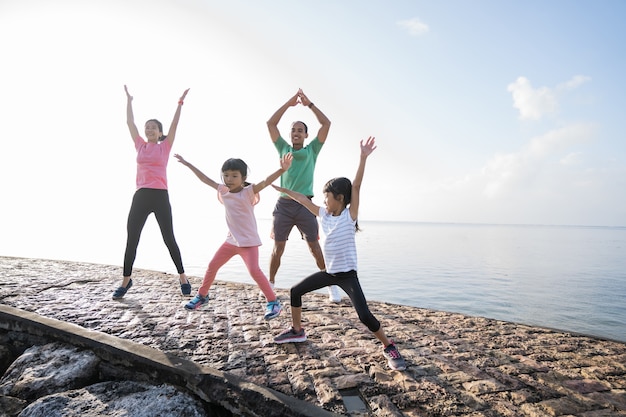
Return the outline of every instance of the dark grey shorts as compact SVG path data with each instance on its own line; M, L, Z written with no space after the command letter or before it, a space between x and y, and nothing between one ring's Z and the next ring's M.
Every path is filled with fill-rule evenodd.
M273 212L273 224L272 237L275 241L282 242L287 241L292 228L296 226L300 232L302 239L311 242L319 240L319 228L317 218L306 208L296 201L289 198L282 197L278 199Z

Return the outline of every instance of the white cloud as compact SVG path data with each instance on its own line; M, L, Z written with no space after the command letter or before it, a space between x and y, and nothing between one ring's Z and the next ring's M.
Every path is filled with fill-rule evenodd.
M482 172L484 183L483 194L489 198L493 198L498 194L506 191L509 186L522 184L532 180L536 177L538 169L549 158L576 144L589 140L594 130L592 125L586 124L576 124L550 131L543 135L531 139L527 145L517 152L505 154L497 154L483 167ZM578 157L578 153L571 153L560 161L564 161L575 162Z
M519 77L516 81L508 85L507 90L512 93L513 99L513 106L519 110L519 117L523 120L539 120L546 114L552 113L557 110L558 106L555 94L549 88L545 87L534 89L529 80L524 77Z
M521 76L514 82L507 86L507 90L512 93L513 101L513 107L519 110L519 117L523 120L538 120L546 115L558 112L559 104L557 99L560 92L572 90L591 80L591 78L583 75L576 75L569 80L560 84L555 88L543 87L535 89L527 78Z
M414 36L418 36L428 32L429 30L429 26L421 21L420 19L416 18L411 19L398 21L397 25L407 30L410 35Z
M591 78L586 76L580 75L576 75L569 80L564 83L558 85L556 89L563 90L570 90L574 89L583 84L591 80Z

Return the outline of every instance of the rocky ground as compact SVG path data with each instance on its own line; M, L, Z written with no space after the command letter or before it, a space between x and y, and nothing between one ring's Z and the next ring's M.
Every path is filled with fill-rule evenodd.
M626 344L547 329L458 314L370 301L370 307L407 360L409 368L402 372L389 370L383 357L381 346L361 323L347 297L339 304L331 304L323 293L305 295L304 324L309 339L306 343L277 345L272 342L273 337L289 325L288 290L277 290L286 310L280 317L268 323L262 319L264 304L257 286L217 281L211 290L209 307L201 311L188 311L181 307L189 299L180 295L176 276L138 269L134 275L134 286L122 301L113 301L110 294L120 283L121 267L48 260L0 257L0 303L139 343L215 369L237 375L251 382L317 405L329 411L344 415L407 416L626 416ZM201 277L190 277L195 291Z

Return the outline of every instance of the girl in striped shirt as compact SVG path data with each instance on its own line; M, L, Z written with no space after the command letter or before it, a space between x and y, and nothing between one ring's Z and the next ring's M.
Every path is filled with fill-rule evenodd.
M275 343L303 342L307 339L304 329L301 325L302 305L302 295L330 285L337 285L345 291L351 300L361 321L383 343L383 353L390 367L395 370L406 370L405 362L393 342L386 335L379 322L369 309L357 276L357 259L355 234L359 229L357 220L360 196L360 190L367 158L376 148L374 137L369 137L365 142L361 141L360 162L353 182L343 177L330 180L324 187L325 207L319 207L303 194L273 185L275 189L286 194L320 218L321 227L326 237L324 245L324 257L326 261L326 271L319 271L307 277L290 289L290 301L293 326L274 338Z

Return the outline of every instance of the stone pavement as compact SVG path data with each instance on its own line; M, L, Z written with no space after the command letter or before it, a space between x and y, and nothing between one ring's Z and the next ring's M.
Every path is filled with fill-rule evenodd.
M626 344L586 336L483 318L370 301L370 307L407 360L408 368L402 372L388 370L380 344L360 322L347 297L338 305L330 304L324 294L305 295L303 316L308 338L306 343L277 345L272 342L273 337L289 325L288 289L277 289L286 310L280 317L267 323L263 319L264 301L255 285L216 281L211 291L209 308L201 311L187 311L181 306L189 299L180 295L177 276L152 271L136 270L133 278L134 286L122 301L113 301L110 294L120 283L121 267L50 260L0 257L0 303L139 343L199 364L237 375L251 382L315 404L335 413L353 416L611 416L626 416ZM201 277L190 277L194 290L198 287Z

